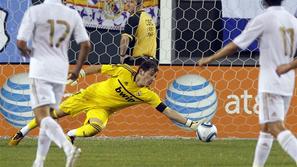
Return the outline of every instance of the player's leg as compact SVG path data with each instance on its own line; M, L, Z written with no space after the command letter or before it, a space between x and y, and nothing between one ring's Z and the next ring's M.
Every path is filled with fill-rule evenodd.
M32 130L38 126L38 125L35 118L31 120L27 125L20 129L17 133L13 135L9 141L8 145L13 146L14 146L18 145L21 140ZM60 112L61 111L52 110L50 113L52 117L53 118L55 119L60 118L68 114L64 113Z
M38 126L38 125L35 118L34 119L30 121L27 125L22 128L15 134L11 137L8 143L9 146L14 146L18 145L21 140L25 137L27 133Z
M70 130L67 134L68 136L73 138L78 137L90 137L95 135L105 128L106 125L109 117L110 116L110 112L104 109L91 109L87 111L86 117L87 117L84 123L84 125L76 129Z
M57 145L62 143L62 147L65 153L66 157L66 167L73 167L76 161L80 155L81 149L71 144L72 143L68 140L61 127L58 133L56 132L58 134L48 134L49 138L53 139L57 139L53 141L57 143ZM61 101L64 94L65 86L66 85L57 84L53 87L55 94L56 103L52 103L51 108L52 108L57 111L56 114L57 117L61 117L69 114L67 113L66 113L59 109L59 105ZM59 143L56 142L61 142Z
M25 137L27 133L37 127L38 125L35 118L29 122L26 126L22 128L15 134L11 138L8 144L8 145L13 146L19 145L17 144ZM66 113L61 110L57 109L55 110L51 110L50 115L51 113L52 118L57 119L55 118L60 118L70 114L70 110L68 113ZM69 97L69 99L76 98L74 97L80 96L80 92L79 92L74 95ZM77 114L72 111L71 113L72 115ZM76 108L81 109L77 106L73 107Z
M272 135L266 131L264 127L261 126L265 126L263 125L261 125L260 132L257 143L255 151L254 159L253 163L253 167L262 167L265 165L265 161L266 163L268 157L273 143L273 139L274 139Z
M36 161L35 159L34 163L33 167L34 166L38 167L43 166L44 161L49 149L51 142L51 141L47 135L46 136L46 131L42 128L41 127L39 134L38 146L39 145L43 145L43 147L38 147L36 155ZM37 126L37 124L36 119L34 119L36 123Z
M281 96L281 99L279 103L283 104L284 107L283 108L282 112L278 112L277 117L274 119L279 121L274 121L270 123L268 123L268 128L272 135L275 136L283 149L285 151L294 159L297 164L297 141L296 137L292 134L292 132L285 127L283 122L287 114L290 103L291 97L287 96ZM275 115L271 115L272 118Z
M285 97L283 96L266 93L262 95L262 102L264 103L261 103L261 99L259 104L263 104L262 112L261 109L261 105L260 108L260 115L259 113L260 123L261 123L265 125L265 129L266 133L269 133L276 138L284 150L296 161L297 155L297 141L295 137L290 131L286 129L283 122L289 107L291 97ZM264 164L258 164L258 166L264 166Z
M42 164L47 154L51 140L55 142L61 149L62 146L65 152L67 156L74 148L71 144L66 138L61 127L59 125L50 115L50 105L59 103L62 97L58 98L57 99L56 94L63 93L65 86L61 84L52 83L42 80L37 79L33 79L31 90L32 90L31 95L31 102L32 108L34 112L36 120L40 127L40 136L38 139L38 143L36 159L35 158L34 164Z
M95 103L91 101L86 98L85 99L86 93L87 92L83 90L79 92L78 92L73 95L69 97L60 104L59 109L60 113L64 113L69 115L74 116L79 113L83 111L87 111L91 109L91 108L95 108L96 104L93 104ZM75 136L76 135L72 135L68 136L70 141L73 143ZM70 133L71 135L71 132L67 132Z
M270 102L268 100L267 94L263 93L261 93L258 95L259 101L259 114L260 130L254 156L253 165L253 167L263 167L265 164L269 155L273 142L273 136L268 132L268 128L266 124L264 123L266 122L268 118L267 116L269 111L268 111L266 106L269 105L266 103Z

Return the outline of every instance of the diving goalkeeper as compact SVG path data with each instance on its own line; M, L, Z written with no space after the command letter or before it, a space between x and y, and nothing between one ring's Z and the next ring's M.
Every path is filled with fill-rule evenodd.
M115 112L127 107L143 103L147 103L168 117L189 127L194 130L196 130L199 124L207 120L201 120L197 122L187 119L169 108L162 102L157 94L148 88L156 78L158 67L154 61L150 60L145 60L139 67L137 71L133 70L130 66L124 64L122 65L100 65L92 66L80 72L81 77L88 75L97 73L106 74L111 77L108 79L91 85L85 89L69 97L60 104L59 110L51 112L54 119L69 115L73 116L81 112L86 112L86 119L83 125L76 129L70 130L67 134L73 143L75 137L90 137L95 135L104 129L110 116ZM17 145L29 131L38 126L37 125L36 120L34 119L13 136L9 142L9 145Z

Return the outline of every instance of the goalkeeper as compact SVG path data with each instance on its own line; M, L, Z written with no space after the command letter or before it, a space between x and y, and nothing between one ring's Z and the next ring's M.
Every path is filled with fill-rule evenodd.
M64 101L61 104L58 111L53 111L51 115L55 118L59 118L68 115L72 116L82 112L86 112L86 119L83 125L76 129L70 130L67 134L73 143L75 137L90 137L95 135L104 129L111 114L124 108L138 104L147 103L168 117L189 127L194 130L196 130L199 124L206 120L201 120L197 122L187 119L169 108L162 102L157 94L148 88L156 78L158 67L154 61L150 60L145 60L139 67L137 71L133 70L130 66L124 64L122 65L99 65L90 67L85 70L81 70L80 75L81 77L92 74L99 73L106 74L111 77L108 79L91 85L85 89L69 97ZM9 142L9 145L17 145L29 131L38 126L37 125L35 118L13 136Z

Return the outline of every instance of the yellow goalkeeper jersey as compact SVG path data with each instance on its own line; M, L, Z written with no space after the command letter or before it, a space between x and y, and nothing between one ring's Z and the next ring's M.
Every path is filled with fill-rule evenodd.
M134 57L147 56L154 57L154 59L156 55L157 43L157 33L156 26L152 18L149 14L144 11L138 11L128 19L127 23L124 28L123 35L127 35L130 39L129 48L132 48L132 54L127 51L127 54L131 55Z
M163 111L164 109L164 105L157 94L151 90L147 87L138 87L134 79L136 71L129 66L124 64L125 65L102 65L101 72L103 74L107 74L111 77L104 81L93 84L91 86L87 87L83 94L85 94L83 98L87 99L91 102L95 102L97 107L101 107L104 109L111 111L116 111L121 109L127 107L137 104L144 103L148 103L153 107L160 111L160 105Z

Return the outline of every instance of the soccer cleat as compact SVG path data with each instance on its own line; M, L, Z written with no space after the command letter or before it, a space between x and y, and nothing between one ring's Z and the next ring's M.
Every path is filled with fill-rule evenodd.
M74 167L76 161L79 157L81 152L81 149L75 146L73 146L73 148L69 155L67 155L66 163L66 167Z
M66 135L66 138L73 144L74 144L75 136L70 136Z
M18 145L18 144L24 137L24 136L19 130L10 140L8 144L10 146L14 146Z

